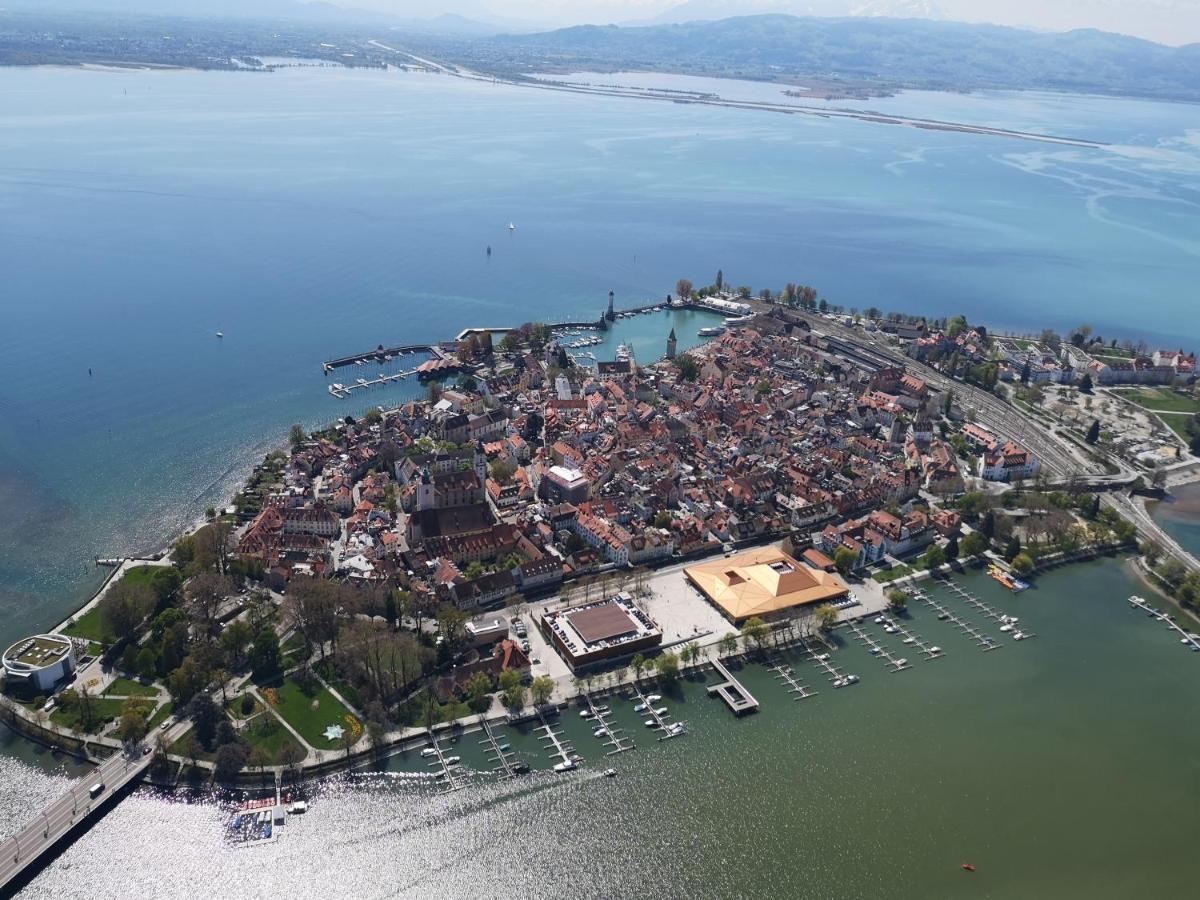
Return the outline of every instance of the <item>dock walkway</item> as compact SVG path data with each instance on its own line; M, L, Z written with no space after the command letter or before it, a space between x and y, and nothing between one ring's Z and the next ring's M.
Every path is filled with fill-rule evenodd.
M805 653L808 660L814 663L824 671L835 688L839 688L855 682L849 681L846 675L832 662L829 651L830 645L822 639L824 650L818 650L816 645L810 638L801 638L799 645Z
M485 715L479 719L486 737L478 743L491 751L487 761L493 764L493 771L503 779L514 778L517 772L512 761L513 754L503 746L497 737Z
M632 686L646 713L650 717L645 721L659 733L658 740L663 741L686 734L686 726L682 723L670 723L669 714L655 707L655 703L661 702L661 700L650 700L651 695L645 694L636 680Z
M590 722L598 726L595 730L603 732L599 736L603 746L607 747L606 755L614 755L634 749L635 745L632 740L623 737L623 729L616 727L610 722L611 712L607 707L595 704L589 694L583 692L582 697L591 713Z
M440 770L435 777L440 780L444 780L445 784L442 793L449 793L461 789L464 785L457 780L456 776L459 766L457 761L452 761L444 753L440 745L436 734L430 733L430 746L435 750L436 760L429 763L430 768L439 768Z
M1002 646L988 636L983 634L967 622L933 598L923 590L919 588L910 588L910 595L914 598L929 605L937 613L939 618L947 620L961 631L975 641L985 652L996 649Z
M759 702L729 671L720 660L713 660L713 666L719 675L725 679L717 684L708 686L707 691L710 696L715 694L721 697L735 715L739 716L758 710Z
M810 689L802 682L797 677L794 670L777 654L771 658L767 667L783 685L785 685L788 691L793 694L793 699L798 701L816 696L817 692Z
M573 755L574 747L570 744L562 740L562 731L556 731L547 721L539 708L538 713L541 726L534 730L544 732L542 739L542 749L550 752L551 757L558 756L561 761L558 765L574 768L577 761Z
M1194 637L1164 614L1153 608L1143 599L1133 595L1129 600L1130 604L1145 611L1150 615L1155 617L1160 621L1165 621L1168 627L1176 631L1181 637L1181 643L1188 644L1193 651L1200 651L1200 640Z
M938 646L929 644L897 618L884 615L884 621L900 635L903 642L914 647L925 656L927 660L940 658L944 656L944 650Z
M882 659L890 665L893 672L903 671L911 668L906 658L897 658L883 645L879 643L861 627L860 620L852 619L845 623L855 636L868 650L872 655Z

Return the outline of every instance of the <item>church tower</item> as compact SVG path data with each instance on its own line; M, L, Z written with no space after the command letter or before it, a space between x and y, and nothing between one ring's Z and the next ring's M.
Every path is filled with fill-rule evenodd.
M666 350L666 359L671 360L676 359L677 347L677 340L674 328L673 327L667 339Z

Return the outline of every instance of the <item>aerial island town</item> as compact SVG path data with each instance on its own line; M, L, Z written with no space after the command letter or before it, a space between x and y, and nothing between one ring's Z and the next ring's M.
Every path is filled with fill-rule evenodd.
M652 314L685 302L728 317L691 350L681 351L674 328L664 329L660 359L641 360L623 343L612 361L570 351L595 343L582 330L532 323L503 331L468 329L415 369L420 395L310 432L294 426L289 448L268 454L227 508L209 510L204 524L153 559L118 561L97 597L59 627L16 643L4 655L6 717L28 734L85 754L138 748L161 781L315 775L416 746L452 785L456 758L445 756L436 736L446 729L484 728L501 768L518 774L491 724L541 721L562 772L579 761L546 720L576 701L617 751L629 740L609 732L600 698L617 691L632 696L661 740L687 733L644 688L713 670L722 681L709 689L740 716L758 704L730 667L771 659L764 652L783 643L804 648L837 688L859 678L838 668L836 648L869 617L928 656L942 652L906 631L900 616L929 576L974 564L1015 592L1043 567L1132 547L1146 576L1186 606L1198 602L1200 579L1138 504L1172 477L1194 477L1195 419L1156 413L1154 400L1193 397L1195 355L1107 343L1083 329L1069 337L992 335L960 318L937 322L818 306L810 288L753 298L715 286L696 293L681 280L678 299L639 312ZM866 637L870 650L901 670L909 664ZM808 689L782 664L780 674L802 698ZM623 317L610 301L596 329ZM1026 636L1014 621L997 623L1018 640ZM997 640L966 628L985 650Z

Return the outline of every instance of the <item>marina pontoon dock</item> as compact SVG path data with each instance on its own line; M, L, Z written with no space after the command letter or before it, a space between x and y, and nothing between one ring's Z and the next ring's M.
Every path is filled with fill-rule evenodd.
M486 717L482 716L480 720L485 738L478 743L489 752L488 761L493 764L493 771L502 778L512 778L516 776L517 772L512 760L513 754L501 744Z
M425 343L419 344L402 345L388 348L380 346L374 350L349 356L327 360L323 364L323 370L327 374L338 368L364 364L368 362L385 362L392 358L418 353L427 353L436 358L446 358L446 353L436 344Z
M440 770L434 774L438 780L444 780L445 784L441 793L449 793L461 789L464 785L455 778L458 773L459 763L457 758L446 756L440 746L436 735L430 733L430 746L435 752L436 759L430 762L428 766Z
M809 660L813 662L825 671L829 680L836 689L857 682L857 677L853 682L832 662L829 651L830 647L827 643L823 644L823 649L819 649L808 638L801 638L800 645Z
M779 655L775 654L771 659L768 668L793 696L793 700L809 699L818 693L810 689L798 679L793 668L786 663Z
M894 617L882 614L883 623L885 630L889 627L901 636L902 642L913 647L925 655L927 659L936 659L944 656L944 651L938 646L930 645L900 621L898 617Z
M623 729L616 727L610 720L611 712L606 706L599 706L595 704L589 694L583 692L581 696L587 707L589 714L588 719L591 724L595 725L594 732L600 732L597 736L601 741L603 746L607 747L606 755L614 755L634 749L634 742L623 737Z
M726 680L707 687L707 691L710 696L715 694L721 697L735 715L740 716L746 713L756 711L759 706L759 702L729 671L720 660L714 660L712 664L717 673Z
M981 633L969 623L959 617L919 588L913 588L910 593L912 597L927 604L934 609L940 619L944 619L950 622L962 632L970 637L985 651L998 649L1001 645L988 636Z
M554 729L546 720L545 716L539 707L538 715L542 724L535 731L542 731L542 749L548 751L551 757L558 756L561 761L553 766L555 772L569 771L575 768L579 759L574 753L574 747L562 740L562 732Z
M952 592L983 615L999 624L1002 631L1012 631L1014 639L1019 640L1027 639L1036 636L1032 631L1016 630L1016 618L999 612L972 593L963 588L951 579L947 578L938 580Z
M670 723L665 707L656 708L654 703L661 702L661 698L656 695L648 695L643 692L639 684L635 680L633 687L644 713L649 717L646 721L647 726L659 732L658 740L661 741L676 737L686 733L686 727L684 723Z
M1131 606L1141 609L1161 621L1166 622L1167 626L1178 633L1181 637L1181 643L1188 645L1191 650L1200 652L1200 637L1187 632L1169 617L1150 606L1143 598L1132 595L1129 599Z
M877 641L861 627L860 620L853 619L846 622L847 627L853 632L855 636L868 650L872 655L882 659L888 663L892 671L897 672L911 668L906 659L893 656L889 650Z

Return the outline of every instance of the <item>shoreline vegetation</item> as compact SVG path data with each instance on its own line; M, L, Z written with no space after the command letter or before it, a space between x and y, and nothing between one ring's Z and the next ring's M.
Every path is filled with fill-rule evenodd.
M358 580L321 562L335 543L334 566L345 557L356 527L397 535L406 512L414 551L424 542L411 531L417 482L396 483L402 471L425 473L443 460L462 475L482 465L483 444L446 442L455 408L476 410L481 428L506 418L509 444L497 448L485 475L495 514L503 488L529 478L532 454L576 452L549 434L532 378L580 393L604 382L572 363L550 326L529 322L495 341L490 330L464 329L455 364L462 373L451 389L427 379L427 399L372 411L360 422L348 416L311 435L294 425L287 450L268 453L225 509L208 509L204 522L149 560L123 560L93 597L55 629L76 638L82 658L74 685L46 696L4 697L5 717L21 733L86 758L149 739L159 746L155 783L178 784L184 778L245 785L269 772L304 779L371 763L427 742L440 730L480 728L480 722L518 721L568 704L582 693L622 691L646 677L666 679L704 671L713 661L758 647L775 626L753 620L717 639L666 646L660 656L611 667L600 677L532 677L528 664L489 675L464 635L469 605L458 595L539 557L512 553L495 565L451 563L447 594L434 594L409 572ZM1000 495L973 488L942 461L937 478L953 477L870 513L913 528L937 515L941 534L883 566L865 566L841 546L829 563L864 591L872 581L889 603L903 603L904 588L955 566L999 566L1025 578L1043 568L1134 550L1138 528L1076 479L1019 478ZM809 287L790 285L778 294L727 288L719 272L714 285L696 290L685 278L675 286L682 302L755 310L710 344L648 366L612 370L644 398L639 419L651 418L664 399L677 403L720 376L726 355L774 354L802 338L813 376L850 378L859 386L900 383L902 369L881 371L863 347L856 363L835 362L820 326L846 318ZM546 590L506 594L502 604L516 620L549 602L566 606L626 590L652 604L650 581L684 561L718 556L732 545L708 539L627 567L598 564L576 532L563 546L575 568ZM968 418L957 405L998 382L981 369L1000 366L996 360L968 369L949 365L952 387L941 393L919 378L905 382L920 416L935 416L940 437L928 438L974 469L974 452L963 438ZM256 538L283 496L300 491L318 500L298 510L316 524L339 521L296 558L289 576L277 564L277 551ZM739 548L780 544L800 554L822 525L854 524L832 510L805 523L768 526L736 536ZM1200 583L1149 541L1141 545L1142 569L1183 607ZM987 329L956 319L921 324L920 334L988 348ZM861 613L824 607L779 625L793 634L817 634ZM746 396L769 406L790 388L797 364L789 355L786 376L749 381ZM881 333L918 320L868 309L865 320ZM687 529L679 511L667 504L652 515L654 530ZM858 419L868 443L884 436L881 423ZM453 673L459 665L476 666L479 674L463 684ZM501 418L494 397L508 393L510 406ZM841 481L854 476L855 465L843 464ZM327 502L343 512L331 520ZM1091 346L1085 332L1075 346Z

